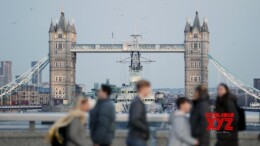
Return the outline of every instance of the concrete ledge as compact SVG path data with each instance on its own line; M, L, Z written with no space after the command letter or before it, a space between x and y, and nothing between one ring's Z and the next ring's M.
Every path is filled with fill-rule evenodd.
M260 145L260 141L258 141L258 135L260 132L240 132L239 135L239 146L256 146ZM168 136L169 132L166 130L158 130L155 137L157 141L156 140L156 145L159 146L166 146L168 141ZM216 142L216 135L213 131L211 134L211 146L214 146Z
M24 131L1 131L0 136L0 146L51 146L47 143L46 142L46 136L47 132L45 131L32 132ZM125 139L127 135L127 131L125 130L117 130L115 138L113 145L120 146L125 146ZM87 146L88 145L90 146L93 145L90 139L90 136L88 131L86 131Z
M51 146L45 142L46 132L46 131L29 132L27 131L1 131L0 136L0 146ZM239 135L240 140L239 142L240 146L256 146L260 145L260 143L257 139L259 133L257 132L241 132ZM154 134L155 141L150 140L153 141L153 145L160 146L167 146L168 138L168 131L166 130L157 130ZM127 135L127 131L125 130L117 130L116 135L116 137L113 143L113 146L126 146L125 143L125 139ZM211 141L211 146L214 146L216 141L214 132L213 134L212 132ZM92 143L89 136L89 132L86 132L87 145L92 145Z

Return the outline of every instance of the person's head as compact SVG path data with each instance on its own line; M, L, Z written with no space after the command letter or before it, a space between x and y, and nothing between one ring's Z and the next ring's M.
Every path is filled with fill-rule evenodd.
M89 101L89 99L84 97L80 97L78 100L77 104L75 109L78 109L82 111L83 112L87 112L91 109Z
M111 87L109 85L103 84L102 83L100 90L98 92L98 98L101 99L105 99L109 98L110 94L111 96L112 91Z
M198 85L195 89L195 90L194 94L193 99L197 100L200 99L205 99L209 98L208 90L206 86L204 85Z
M228 94L229 94L229 89L227 85L223 83L219 84L219 85L217 89L217 95L218 97L222 97Z
M150 95L151 91L151 85L149 81L145 80L139 80L136 84L136 88L139 96L141 96L141 98L144 98Z
M189 112L191 108L191 104L189 99L185 97L181 97L177 99L176 104L178 109L186 113L188 113Z

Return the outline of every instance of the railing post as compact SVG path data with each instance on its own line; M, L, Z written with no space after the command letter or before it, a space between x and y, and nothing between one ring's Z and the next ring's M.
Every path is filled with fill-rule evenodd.
M29 121L29 131L32 132L35 130L35 121Z

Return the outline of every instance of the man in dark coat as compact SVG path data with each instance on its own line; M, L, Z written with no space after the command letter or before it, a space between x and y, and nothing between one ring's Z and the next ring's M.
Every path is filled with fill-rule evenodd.
M128 120L129 131L128 136L126 141L127 145L128 146L146 146L147 141L149 138L149 126L147 121L146 114L145 106L143 102L144 98L150 95L151 91L150 83L149 82L144 80L141 80L136 83L136 87L138 94L132 102L130 106L129 115L129 122Z
M199 146L209 146L210 144L210 136L209 131L207 131L208 122L205 116L205 114L211 112L210 110L209 99L208 91L206 87L202 85L199 85L195 90L195 92L193 102L193 107L191 111L190 120L192 136L197 139L199 140Z
M115 130L115 109L114 105L109 99L109 97L112 91L111 87L108 85L102 85L101 88L98 93L98 100L96 105L93 110L90 111L90 128L91 138L93 142L94 146L109 146L111 145L114 138Z

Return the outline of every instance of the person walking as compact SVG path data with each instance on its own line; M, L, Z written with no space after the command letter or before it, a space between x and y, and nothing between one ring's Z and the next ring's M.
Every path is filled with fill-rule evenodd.
M237 99L235 95L231 94L227 85L222 83L218 86L217 94L217 98L215 106L216 108L216 113L222 114L223 113L233 113L234 115L233 121L232 121L231 125L233 128L233 130L229 131L227 131L224 129L226 124L224 122L220 129L217 133L217 141L216 146L238 146L238 126L239 116L237 108Z
M90 132L92 141L94 145L95 146L109 146L111 145L114 138L115 132L115 109L114 105L110 100L109 98L112 92L112 90L110 86L105 84L103 84L98 92L98 99L97 103L94 108L90 111Z
M145 106L143 102L144 99L151 94L151 86L149 82L145 80L141 80L136 83L137 95L130 105L129 114L129 119L128 123L129 131L126 141L127 146L146 146L150 135L149 132L149 126L147 121L146 112Z
M199 146L209 146L210 144L210 135L208 130L207 129L208 123L206 119L205 114L211 112L210 109L209 98L208 89L204 85L200 85L196 87L195 90L193 98L193 105L190 116L191 130L192 136L197 139L198 139L199 143Z
M169 125L170 123L170 134L168 142L168 146L189 146L198 145L199 141L194 138L191 135L190 123L188 118L186 114L187 114L190 112L191 106L190 100L184 97L181 97L176 100L177 109L176 111L170 114Z
M86 112L88 112L89 111L91 106L90 107L89 100L86 98L80 98L75 108L69 112L69 114L63 118L62 118L56 122L54 124L50 129L48 133L48 139L49 143L53 146L65 146L63 145L70 146L85 146L87 145L86 136L86 130L85 132L86 126Z

